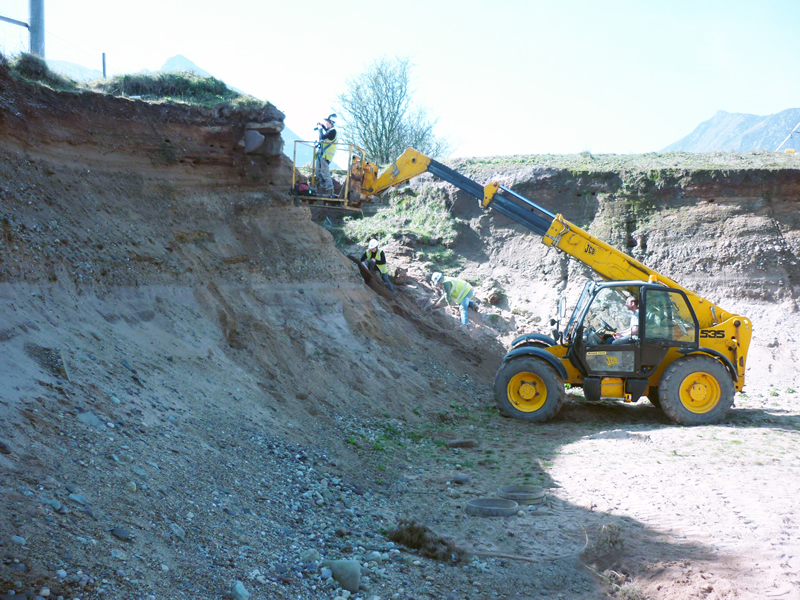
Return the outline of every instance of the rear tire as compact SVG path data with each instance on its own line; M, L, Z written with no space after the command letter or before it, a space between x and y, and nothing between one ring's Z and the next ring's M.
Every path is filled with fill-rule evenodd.
M502 364L495 377L494 386L496 402L501 413L509 417L530 422L540 423L550 420L559 412L565 396L564 382L552 366L542 359L530 356L522 356L507 361Z
M675 361L665 370L659 385L659 398L663 412L674 422L685 425L700 425L721 422L733 404L735 391L733 381L728 371L719 361L706 355L691 355Z
M650 403L657 408L661 409L661 405L659 397L659 388L656 386L649 386L647 397Z

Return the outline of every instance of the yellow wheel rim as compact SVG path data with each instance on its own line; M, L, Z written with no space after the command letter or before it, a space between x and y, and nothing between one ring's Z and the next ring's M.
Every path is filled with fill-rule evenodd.
M698 372L690 375L683 380L680 387L680 399L683 406L691 412L698 414L703 414L709 412L719 403L721 396L721 391L719 383L713 375L703 372Z
M528 372L521 372L512 377L507 386L507 395L510 402L517 410L528 413L537 411L543 407L547 398L547 390L544 381L538 375Z

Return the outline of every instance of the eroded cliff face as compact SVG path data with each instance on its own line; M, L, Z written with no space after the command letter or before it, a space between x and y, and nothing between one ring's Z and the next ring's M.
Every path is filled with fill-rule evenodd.
M480 180L499 179L553 213L559 213L599 238L628 253L640 261L704 295L779 302L796 299L800 280L800 163L795 155L763 154L708 156L706 163L718 163L716 168L703 165L696 168L676 167L671 162L680 163L682 156L653 156L651 160L640 160L635 169L622 160L612 161L589 157L568 168L521 165L517 162L494 162L464 161L460 167ZM486 219L472 201L465 198L455 213L468 218ZM508 219L498 216L494 222L508 225Z
M467 335L419 318L414 304L388 303L366 286L356 266L337 250L329 233L311 221L309 210L290 203L291 165L278 144L283 115L272 106L247 113L153 104L93 94L76 95L18 82L0 67L0 423L0 538L26 537L21 570L0 568L2 590L49 586L68 596L79 580L60 581L48 564L93 574L83 595L100 591L100 572L118 570L107 547L83 547L81 540L104 540L113 526L135 532L138 556L163 556L164 563L201 565L236 533L209 510L181 526L204 542L178 549L170 539L149 540L155 521L178 519L188 497L196 506L217 507L220 485L250 499L264 486L261 518L283 523L293 508L293 464L296 456L366 489L373 484L346 439L361 436L362 422L380 418L389 423L428 422L439 409L464 397L463 388L485 390L503 353L494 338L477 345ZM111 597L140 597L142 585L167 598L179 587L220 598L232 582L212 568L180 580L181 567L167 576L130 564L134 576L111 583ZM270 526L261 531L259 543L270 561L290 555L293 538ZM18 494L33 485L60 508L61 529L55 521L27 519L41 509L40 494ZM249 127L267 137L259 150L247 154L241 141ZM69 488L88 498L86 510L68 510ZM127 493L118 486L127 477L131 481Z
M180 405L187 398L229 398L247 387L248 406L276 430L292 429L292 436L320 441L327 419L356 410L372 415L384 410L383 399L400 378L404 384L390 413L415 415L412 410L437 401L438 393L417 365L432 347L442 361L489 380L503 351L497 344L484 352L462 345L455 334L425 322L401 303L391 308L365 286L356 266L336 249L329 233L311 221L308 209L290 204L291 164L268 140L264 151L246 154L240 142L248 125L281 122L284 116L272 106L244 113L148 103L93 94L75 95L19 83L0 70L0 235L0 284L2 291L1 353L6 364L2 415L19 426L11 441L23 445L34 440L14 404L39 396L40 382L70 375L77 394L113 420L126 414L107 400L124 392L140 399L164 394ZM146 401L136 421L152 418ZM59 359L49 367L36 357L51 355ZM179 398L170 389L185 387Z

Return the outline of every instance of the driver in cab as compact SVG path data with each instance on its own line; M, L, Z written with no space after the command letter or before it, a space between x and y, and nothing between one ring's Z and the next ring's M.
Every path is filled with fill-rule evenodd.
M639 329L638 325L639 321L639 300L634 296L630 296L626 301L625 308L632 312L630 324L629 328L624 330L619 331L614 334L612 344L614 345L625 344L629 344L633 342L633 338L638 335Z

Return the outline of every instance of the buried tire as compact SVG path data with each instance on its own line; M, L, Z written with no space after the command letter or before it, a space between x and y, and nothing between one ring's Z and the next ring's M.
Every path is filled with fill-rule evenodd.
M494 388L497 406L502 414L509 417L530 422L544 422L553 418L559 411L564 399L564 382L553 368L543 360L529 356L523 356L506 361L502 364L495 377Z
M659 385L659 398L662 410L674 422L685 425L699 425L721 422L733 404L735 388L729 371L718 361L706 355L691 355L675 361L665 370Z

